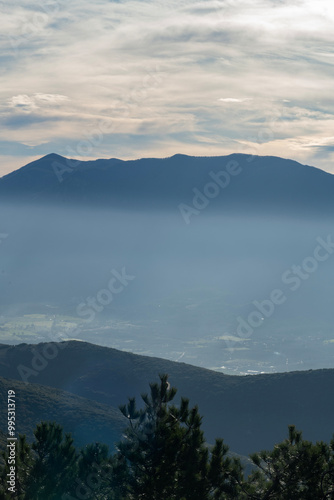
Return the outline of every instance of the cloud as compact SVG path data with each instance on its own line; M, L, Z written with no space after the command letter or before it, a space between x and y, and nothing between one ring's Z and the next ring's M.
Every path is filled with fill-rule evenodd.
M9 128L15 129L20 129L44 122L49 121L55 122L56 118L55 117L38 115L32 114L19 114L14 116L10 116L2 119L2 124Z
M332 153L334 153L334 143L331 145L321 145L311 146L317 149L317 152L321 154L321 155L326 154L329 152Z
M320 161L323 168L331 168L331 153L322 147L323 157L315 157L314 148L306 146L334 135L334 103L332 95L334 73L333 32L334 8L325 0L315 3L308 0L276 1L258 0L194 1L139 1L115 2L76 0L66 3L62 0L52 0L41 5L13 0L10 5L3 5L2 24L4 35L0 41L1 62L0 85L0 122L4 142L13 145L12 156L16 154L15 142L28 145L43 153L46 144L54 151L64 155L69 147L79 151L78 144L99 133L102 121L107 121L114 132L103 132L102 142L93 146L92 157L137 157L141 153L162 156L179 152L190 154L227 154L246 147L270 154L283 154L302 161ZM120 142L113 140L116 134Z
M64 101L68 101L70 99L66 96L57 94L48 94L36 93L31 96L25 94L21 95L17 95L10 98L8 102L9 107L13 108L17 108L24 111L30 112L39 108L52 105L52 106L63 103Z
M245 98L241 99L233 98L220 98L219 101L230 103L240 103L244 102L248 100L252 100L252 98Z

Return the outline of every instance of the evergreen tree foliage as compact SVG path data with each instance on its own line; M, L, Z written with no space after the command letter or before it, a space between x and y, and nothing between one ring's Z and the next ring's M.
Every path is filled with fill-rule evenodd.
M28 486L31 480L31 473L33 465L33 454L29 444L27 442L26 437L25 435L19 436L16 447L16 458L15 462L16 472L16 491L15 498L18 500L22 500L26 498L25 493ZM14 496L12 492L8 492L7 484L9 469L8 460L8 454L7 450L1 454L5 464L0 473L0 500L4 500L13 499Z
M316 500L334 499L334 439L330 445L322 442L312 443L302 439L302 433L296 430L295 426L290 425L289 430L289 435L287 439L274 447L273 451L263 451L250 456L258 469L248 478L246 490L249 498L263 500L271 499L288 500Z
M177 390L169 385L167 375L160 375L160 384L150 384L150 394L141 395L146 408L137 410L135 399L129 399L129 404L119 408L130 423L125 433L125 439L118 444L119 455L126 459L129 469L129 499L203 500L210 499L236 498L239 489L237 481L241 479L241 467L239 461L225 457L228 449L221 440L217 440L212 453L208 451L201 428L201 419L197 407L189 408L189 401L182 397L180 407L171 404Z
M109 450L107 445L99 443L94 443L81 450L78 462L78 477L75 481L75 493L77 497L93 498L97 500L121 500L126 498L128 480L127 467L124 460L120 457L109 455ZM61 499L66 500L66 498Z
M73 440L70 434L63 435L63 431L61 426L55 423L49 423L43 422L37 426L35 433L35 439L31 447L34 454L34 459L30 474L30 481L26 491L26 497L35 500L58 500L63 492L70 491L73 479L77 474L77 453L73 444Z
M302 439L302 433L290 425L288 438L271 450L253 454L254 471L245 479L240 461L228 456L228 448L221 439L216 439L214 446L210 447L206 444L201 426L202 420L197 407L190 407L187 398L182 398L179 405L173 403L177 390L169 385L167 375L160 375L160 382L150 384L150 393L142 395L142 406L138 409L134 398L130 398L128 404L119 408L128 421L123 438L117 445L117 451L111 455L106 444L93 443L78 451L74 448L72 436L65 434L59 424L43 422L36 427L33 444L29 444L24 435L18 438L16 452L16 493L8 492L8 450L1 454L5 464L0 467L0 500L217 500L334 500L334 439L328 444L321 442L313 443Z

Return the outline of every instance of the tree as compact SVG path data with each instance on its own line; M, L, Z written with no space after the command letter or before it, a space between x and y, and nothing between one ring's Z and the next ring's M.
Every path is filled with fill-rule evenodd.
M172 404L177 390L169 385L167 375L160 375L160 383L150 384L150 393L142 395L144 407L137 410L135 398L130 398L128 404L120 407L129 424L114 454L110 455L107 445L99 443L90 444L78 452L74 449L72 436L64 434L60 424L43 422L34 431L35 439L31 445L27 443L25 436L20 436L17 442L16 459L16 494L7 490L9 451L3 453L4 464L0 469L0 500L194 500L327 500L334 499L334 438L329 445L322 442L312 443L303 439L301 433L290 425L288 438L270 450L251 455L255 468L246 480L239 460L227 456L228 448L221 439L216 439L214 446L209 447L205 442L201 427L202 419L196 406L191 408L187 399L182 398L179 405Z
M63 435L63 431L61 426L55 423L42 422L37 427L34 433L35 439L31 447L34 456L33 465L30 471L30 480L26 490L26 494L25 498L37 500L58 500L63 493L72 491L73 481L77 474L77 452L73 445L73 440L70 434Z
M322 442L312 443L302 439L302 433L296 430L295 426L290 425L288 439L275 446L272 451L263 451L251 456L254 463L259 469L249 476L246 489L249 498L261 500L273 499L286 500L322 500L334 498L334 439L330 445Z
M145 405L144 409L137 410L135 398L130 398L128 404L120 407L123 414L129 421L129 425L125 432L125 439L118 444L118 456L125 459L128 467L129 479L128 499L198 500L237 498L239 489L238 482L242 479L241 466L238 460L226 457L228 448L221 440L217 440L211 454L206 446L201 426L201 419L197 407L189 408L189 401L182 397L180 407L171 404L177 390L169 385L167 375L160 375L160 384L150 384L150 395L144 394L142 398Z
M8 473L9 473L8 452L6 451L2 454L5 464L0 474L0 500L4 500L16 498L16 499L21 500L25 499L25 493L30 480L33 463L33 457L31 449L26 440L26 435L20 435L18 439L16 447L15 470L16 479L15 484L16 493L14 498L13 493L8 491L7 487Z
M80 451L80 455L78 461L78 476L75 481L75 494L79 497L95 500L122 500L126 498L128 479L125 461L109 454L108 446L100 443L95 443L87 446Z

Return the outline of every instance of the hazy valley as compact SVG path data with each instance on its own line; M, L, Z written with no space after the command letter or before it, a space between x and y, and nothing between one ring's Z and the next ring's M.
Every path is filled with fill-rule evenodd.
M332 203L333 177L318 170L281 159L238 155L216 158L195 158L178 155L167 160L140 160L136 162L107 161L79 163L69 172L68 160L50 155L0 180L1 210L1 233L7 236L1 240L1 281L0 340L4 343L36 342L73 338L132 352L182 361L231 374L274 372L332 367L334 344L332 297L334 266L331 246L333 218L328 210ZM207 186L215 179L226 180L230 170L229 183L219 187ZM271 302L271 295L278 290L277 303Z

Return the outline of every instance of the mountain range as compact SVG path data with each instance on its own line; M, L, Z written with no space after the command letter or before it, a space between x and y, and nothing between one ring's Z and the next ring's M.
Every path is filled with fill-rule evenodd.
M309 264L319 238L331 238L334 201L334 176L318 169L280 158L237 155L204 158L179 155L164 159L76 161L50 154L0 179L0 260L0 335L0 394L13 387L22 401L18 411L18 430L30 435L34 426L42 419L58 420L80 445L100 439L111 446L121 437L124 422L117 407L131 397L138 398L161 373L168 373L171 384L177 387L179 396L189 397L191 404L199 406L207 442L222 436L233 452L245 455L272 446L286 437L287 425L294 424L310 440L329 440L333 432L334 403L330 397L334 374L331 363L334 341L332 333L333 315L331 304L334 267L330 255L300 281L300 290L290 293L282 280L284 273L292 273L296 264ZM239 318L247 319L254 308L254 301L264 301L279 287L286 293L286 301L246 339L235 337ZM112 272L123 270L136 277L107 303L105 299ZM100 299L100 310L93 322L85 322L77 313L93 299ZM77 338L85 341L69 341L64 344L46 343L53 328L60 339L79 324ZM218 372L227 369L232 373L263 371L277 372L243 377ZM292 366L324 369L284 372ZM56 356L48 356L50 345ZM125 352L132 350L149 356ZM181 359L187 364L170 360Z
M56 154L50 154L5 176L0 179L0 200L28 201L32 203L47 202L66 204L91 204L126 209L172 209L181 204L192 205L195 196L195 204L204 205L203 196L205 191L210 202L209 211L221 209L234 212L254 210L262 212L266 210L288 214L292 212L306 214L327 213L334 208L333 192L334 186L334 176L319 169L277 157L264 157L239 154L217 157L193 157L179 154L163 159L151 158L127 161L115 159L90 161L68 159Z
M334 369L246 376L231 376L182 363L128 353L83 342L68 341L64 344L41 344L35 345L21 344L16 346L0 345L0 378L0 384L5 389L1 393L6 394L7 387L16 390L19 410L17 422L18 432L26 432L43 418L57 420L76 436L80 444L103 439L112 447L115 439L120 438L123 421L117 407L127 402L127 398L135 396L140 405L140 395L150 390L148 384L158 380L158 373L168 373L170 383L178 389L176 401L182 396L189 398L192 405L197 404L203 419L203 428L207 442L212 443L215 437L222 437L233 452L245 455L263 449L271 449L273 445L286 437L288 425L293 424L302 431L305 439L330 441L334 430L333 424L334 402L329 393L334 382ZM32 371L23 383L21 373L28 374ZM51 352L58 353L51 360ZM1 407L4 413L4 403Z

